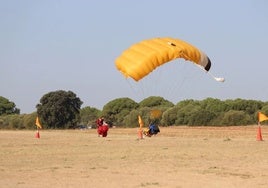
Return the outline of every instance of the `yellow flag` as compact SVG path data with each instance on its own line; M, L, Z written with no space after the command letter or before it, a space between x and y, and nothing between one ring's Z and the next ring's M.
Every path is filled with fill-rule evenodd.
M138 120L140 127L141 130L144 125L144 123L140 115L138 116Z
M267 120L268 120L268 117L264 114L260 112L258 112L258 121L261 122Z
M38 117L37 116L36 121L35 123L38 128L42 129L42 125L41 125Z

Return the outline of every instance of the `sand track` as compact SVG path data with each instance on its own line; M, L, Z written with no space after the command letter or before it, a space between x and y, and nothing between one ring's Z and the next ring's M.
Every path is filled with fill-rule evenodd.
M235 188L239 187L248 188L268 188L268 140L268 127L262 126L262 134L264 141L256 141L257 130L256 126L228 127L175 127L161 128L161 134L150 138L138 139L137 129L110 129L107 138L97 137L96 130L67 130L63 131L55 130L42 130L40 139L34 138L35 131L0 131L0 187L17 187L21 188L46 187L92 187L96 188L115 187L163 187L186 188L190 187L223 188Z

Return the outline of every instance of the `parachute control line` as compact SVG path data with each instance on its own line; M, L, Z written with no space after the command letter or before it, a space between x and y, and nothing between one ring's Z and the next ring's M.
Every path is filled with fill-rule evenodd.
M203 70L207 73L214 79L218 82L224 82L225 80L225 78L221 77L216 77L210 72L206 70L201 66L198 65L199 68Z

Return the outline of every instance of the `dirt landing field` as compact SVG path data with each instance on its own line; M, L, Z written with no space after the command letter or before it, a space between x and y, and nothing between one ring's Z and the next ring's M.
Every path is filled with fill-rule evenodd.
M161 187L170 188L251 188L268 188L268 127L262 126L262 134L264 141L256 141L257 126L248 126L246 127L226 127L222 128L202 127L195 128L185 127L178 127L160 128L162 133L153 137L140 140L137 135L137 129L110 129L107 138L97 137L96 130L88 130L50 131L44 130L40 132L41 139L34 138L35 131L0 131L0 187L7 188L63 187L82 188L86 187L91 188L141 188Z

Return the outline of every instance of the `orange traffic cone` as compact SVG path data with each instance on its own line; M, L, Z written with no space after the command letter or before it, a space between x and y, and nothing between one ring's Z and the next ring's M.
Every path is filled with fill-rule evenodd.
M261 130L261 126L258 126L257 137L257 141L263 141Z
M139 139L143 139L143 134L142 129L139 129L138 132L138 137Z
M38 130L35 135L35 138L40 138L40 135Z

